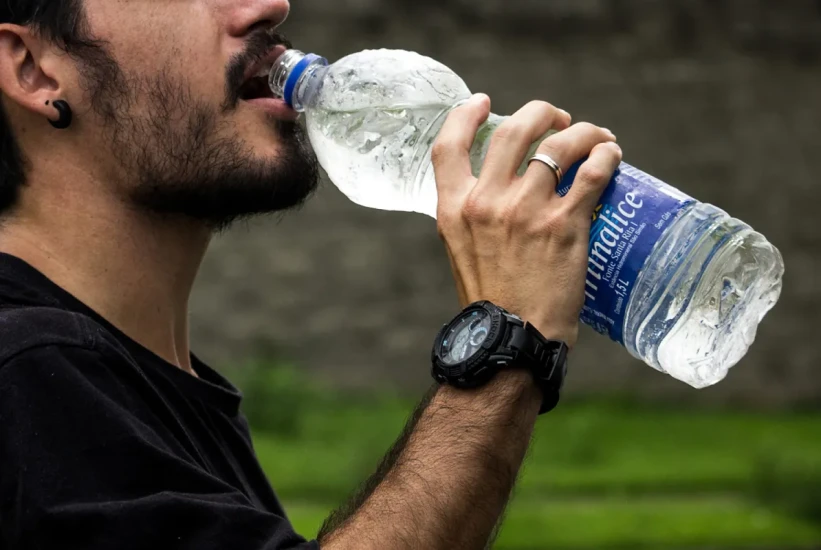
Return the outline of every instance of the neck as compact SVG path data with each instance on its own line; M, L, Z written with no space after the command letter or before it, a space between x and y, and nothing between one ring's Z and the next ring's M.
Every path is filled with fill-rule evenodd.
M102 186L88 181L68 183L72 179L63 177L61 185L38 186L35 178L30 179L14 212L0 227L0 250L23 259L105 318L131 338L167 361L193 374L190 359L188 314L188 300L196 275L210 239L210 231L203 223L179 217L159 216L141 211L112 194L101 193ZM50 196L44 198L40 192L35 202L27 195L37 188L50 190Z

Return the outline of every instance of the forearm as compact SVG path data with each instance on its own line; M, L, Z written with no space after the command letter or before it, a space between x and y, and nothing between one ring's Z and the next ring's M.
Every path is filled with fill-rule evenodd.
M541 396L529 373L522 371L503 372L484 388L466 391L443 386L418 413L354 506L331 517L323 528L320 540L323 550L424 548L429 549L481 549L485 547L505 507L527 449L538 413Z

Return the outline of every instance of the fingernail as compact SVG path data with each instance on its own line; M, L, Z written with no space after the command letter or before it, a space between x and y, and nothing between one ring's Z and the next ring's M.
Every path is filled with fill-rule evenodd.
M602 127L601 129L608 134L614 139L616 139L616 137L614 133L610 130L607 128Z
M563 109L559 109L559 111L565 115L570 118L572 118L572 114L571 116L570 113Z
M485 94L483 93L476 93L471 97L471 101L475 102L479 102L484 101L484 100L489 97Z

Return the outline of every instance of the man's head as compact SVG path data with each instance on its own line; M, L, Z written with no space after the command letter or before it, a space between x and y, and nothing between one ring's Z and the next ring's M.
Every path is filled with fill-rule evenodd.
M49 152L59 148L62 159L100 183L100 193L109 193L147 211L193 217L219 228L239 217L285 209L300 204L316 186L318 166L292 113L276 102L247 100L263 91L248 85L248 78L265 59L270 67L272 51L285 40L273 30L288 16L288 0L5 0L0 3L0 175L0 216L12 210L21 192L37 193L26 185L29 174L38 172L38 163L49 162ZM46 121L58 117L51 103L59 98L68 101L74 112L74 122L68 130L55 130Z

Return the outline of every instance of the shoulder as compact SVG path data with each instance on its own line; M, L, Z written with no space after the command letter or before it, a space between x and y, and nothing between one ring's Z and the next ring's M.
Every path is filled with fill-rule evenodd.
M12 308L0 309L0 367L24 352L35 349L49 347L93 350L97 347L102 327L86 315L51 307L18 307Z
M17 307L13 308L0 308L0 372L7 369L10 364L30 363L56 356L71 358L76 362L81 364L99 360L111 364L127 365L136 369L136 361L114 335L100 323L87 315L69 310L50 307Z
M35 422L38 418L45 423L81 425L113 414L112 410L138 401L138 393L150 385L134 360L104 327L88 316L66 310L34 307L0 311L0 423L17 425Z

